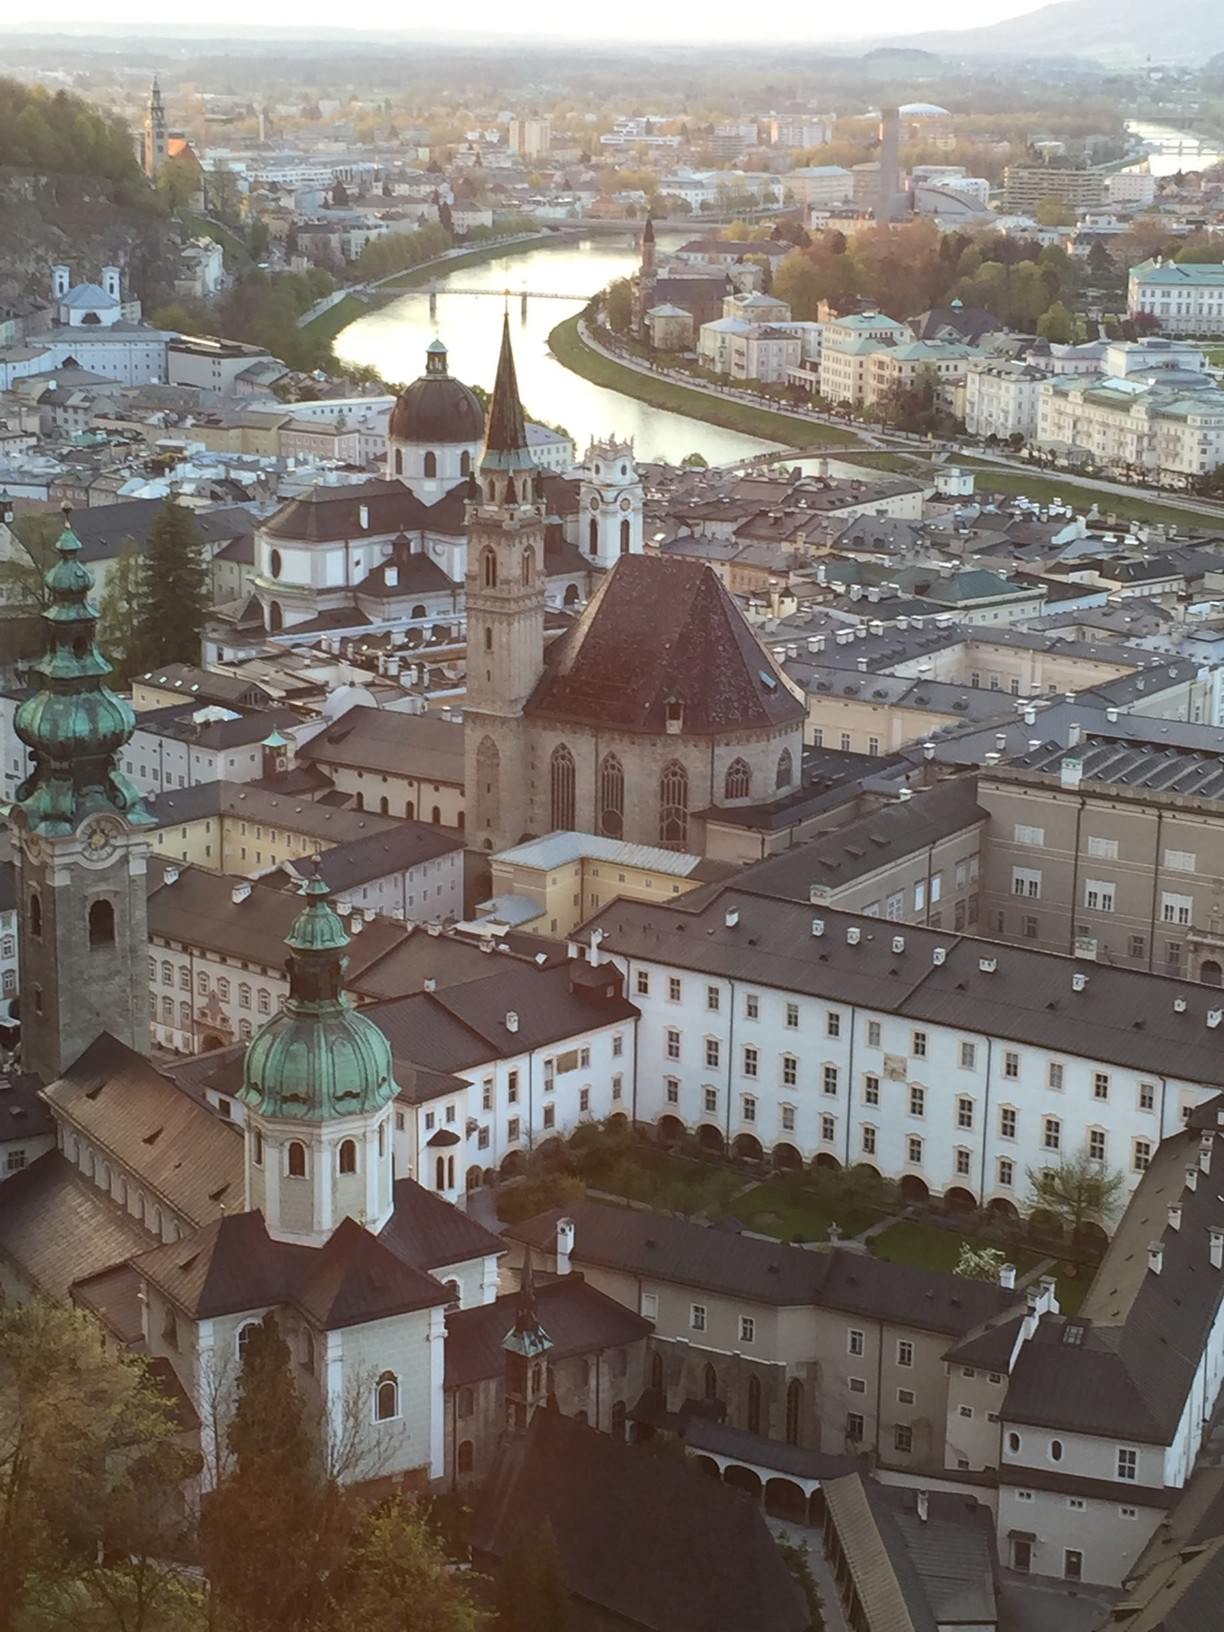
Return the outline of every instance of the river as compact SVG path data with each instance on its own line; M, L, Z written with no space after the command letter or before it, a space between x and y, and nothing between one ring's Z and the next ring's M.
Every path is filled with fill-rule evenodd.
M632 438L638 458L678 461L697 450L713 465L767 450L769 443L650 406L584 380L558 363L546 348L549 331L613 279L628 276L638 265L637 237L627 234L546 246L454 271L438 280L437 321L430 318L427 290L413 290L350 325L335 339L335 351L342 360L374 366L384 378L408 382L424 371L426 345L437 334L447 343L451 373L472 385L493 386L505 302L496 295L511 290L510 310L520 393L530 416L565 427L573 437L580 457L592 437ZM528 298L526 317L520 316L519 290L541 290L564 298ZM448 284L459 290L488 290L487 294L448 293Z
M1129 120L1126 127L1128 132L1151 146L1153 150L1143 163L1153 176L1160 177L1172 176L1180 171L1197 171L1224 162L1224 153L1216 140L1176 128L1143 120ZM1137 169L1143 167L1138 163L1126 168Z

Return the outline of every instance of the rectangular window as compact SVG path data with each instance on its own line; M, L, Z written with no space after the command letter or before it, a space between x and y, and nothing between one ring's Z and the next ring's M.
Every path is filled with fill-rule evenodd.
M1000 1137L1014 1139L1017 1132L1017 1112L1014 1107L1004 1106L1000 1108Z
M1064 1068L1061 1062L1049 1062L1047 1074L1048 1087L1052 1090L1062 1092L1064 1083Z
M958 1409L958 1413L961 1418L968 1420L972 1420L974 1414L972 1406L961 1404Z
M668 1059L679 1061L681 1057L681 1034L679 1030L674 1028L668 1028L665 1033L666 1045L665 1052Z
M520 1136L520 1122L518 1117L509 1119L507 1126L507 1136L508 1142L516 1142Z
M897 1364L901 1367L912 1367L914 1358L914 1350L912 1341L902 1339L897 1341Z
M1164 865L1166 869L1187 872L1196 872L1197 858L1195 853L1171 849L1165 849L1164 854Z
M617 1033L612 1036L612 1044L611 1053L614 1058L620 1058L623 1054L623 1034Z
M746 1018L754 1020L759 1017L759 998L757 994L753 993L748 993L745 997L745 1014Z
M876 1154L876 1139L877 1131L875 1127L870 1125L863 1125L862 1130L862 1150L864 1154L872 1155Z
M1105 912L1113 912L1115 908L1116 885L1110 881L1086 879L1084 889L1084 904L1087 909Z
M1129 950L1129 956L1134 959L1143 959L1146 955L1146 938L1142 935L1131 935L1128 942Z
M866 1381L863 1377L848 1377L848 1388L850 1393L862 1394L866 1394Z
M1108 1073L1098 1071L1093 1074L1093 1096L1095 1100L1102 1101L1108 1100L1109 1094L1109 1077Z
M926 909L926 885L925 880L920 880L913 885L913 913L919 913Z
M707 1068L719 1068L720 1056L720 1042L716 1039L706 1038L705 1043L705 1061Z
M1167 924L1175 924L1181 926L1189 926L1192 920L1193 899L1189 896L1167 893L1161 893L1161 921Z
M680 979L676 977L668 977L668 1000L672 1002L680 1002L681 998L682 988Z
M999 1158L997 1165L997 1175L1000 1188L1011 1188L1014 1181L1014 1163L1008 1158Z
M1011 893L1016 896L1032 899L1039 899L1041 895L1042 872L1038 869L1020 868L1012 868L1012 884Z
M1043 1119L1043 1148L1052 1151L1059 1151L1061 1147L1061 1124L1057 1118L1047 1117Z
M1025 914L1021 919L1022 938L1037 940L1040 936L1039 920L1036 916Z
M1138 1087L1138 1105L1140 1110L1150 1111L1155 1108L1156 1089L1154 1084L1147 1082L1141 1082Z
M690 1329L701 1332L706 1331L707 1311L705 1304L694 1303L690 1307L690 1317L689 1321Z
M648 996L650 989L650 980L649 973L643 970L639 970L636 975L636 993L640 996Z
M911 1052L914 1057L925 1058L927 1054L927 1033L923 1031L914 1031L912 1038L912 1047Z
M966 1148L960 1147L955 1151L955 1170L958 1176L968 1176L971 1172L971 1152Z
M1013 1080L1018 1079L1020 1074L1020 1057L1017 1051L1004 1051L1004 1077Z
M850 1328L847 1335L847 1349L849 1354L853 1356L862 1356L865 1352L865 1336L863 1330Z
M781 1122L784 1131L794 1131L796 1123L796 1116L795 1107L791 1105L785 1105L781 1107Z
M1088 1135L1088 1152L1090 1159L1103 1163L1106 1159L1107 1140L1105 1131L1100 1129L1090 1129Z
M589 1069L591 1063L590 1046L584 1046L579 1049L579 1058L578 1063L580 1069Z
M665 1080L665 1096L667 1104L674 1105L679 1104L680 1096L680 1084L679 1079L668 1076Z
M1040 848L1044 847L1045 830L1040 827L1022 824L1014 824L1014 842L1019 845Z
M758 1052L755 1047L745 1046L743 1053L743 1076L755 1079L758 1075Z
M836 1011L829 1011L826 1018L826 1035L830 1038L838 1038L840 1035L840 1014Z
M1142 1139L1135 1139L1133 1147L1132 1170L1138 1172L1145 1172L1150 1165L1152 1145L1149 1141Z
M825 1114L821 1116L821 1140L826 1143L833 1143L836 1137L836 1125L834 1116Z
M887 897L885 905L885 917L891 921L901 921L904 915L904 897L903 892L895 892Z
M750 1344L755 1342L755 1318L748 1316L741 1316L739 1320L739 1337L741 1342Z
M703 1092L703 1103L706 1114L716 1114L718 1107L718 1095L717 1090L711 1087L706 1087Z
M959 1064L962 1069L974 1070L976 1062L976 1046L973 1042L961 1041L959 1045Z
M611 1096L614 1101L622 1100L623 1092L623 1078L621 1073L615 1073L611 1079Z
M867 1045L871 1047L879 1047L881 1043L881 1023L877 1020L868 1020L866 1030Z
M864 1078L864 1102L869 1105L878 1105L880 1101L880 1080L878 1076L873 1074L866 1074Z
M923 1140L917 1136L908 1136L907 1141L907 1158L909 1163L916 1165L921 1164L923 1155Z
M899 1404L912 1406L915 1402L915 1395L914 1390L902 1387L897 1389L897 1401Z
M543 1107L543 1124L544 1128L549 1129L553 1128L555 1124L555 1104L549 1103Z
M909 1114L916 1117L922 1117L925 1113L925 1089L917 1085L911 1085L909 1092Z
M1118 840L1094 836L1089 836L1087 840L1087 856L1097 859L1116 860L1119 854Z
M964 1129L972 1129L974 1124L974 1100L964 1096L960 1096L957 1102L957 1127Z
M643 1318L653 1321L657 1320L658 1310L658 1294L642 1292L640 1300L640 1313Z
M706 1007L708 1012L718 1012L720 1008L720 989L715 986L708 986L706 989Z
M756 1118L756 1109L757 1103L754 1097L744 1095L742 1103L742 1112L743 1120L747 1122L755 1122Z
M784 1054L781 1058L781 1078L784 1086L795 1086L797 1082L797 1060L794 1055Z
M1127 1448L1119 1448L1117 1454L1117 1476L1119 1480L1137 1481L1137 1474L1138 1454L1136 1450Z
M839 1080L838 1068L834 1065L826 1064L823 1068L822 1077L823 1093L829 1096L836 1096L838 1092Z
M896 1424L894 1430L894 1448L898 1453L907 1454L912 1451L913 1436L911 1427L903 1424Z
M792 1002L787 1002L785 1012L785 1025L787 1029L798 1029L799 1025L799 1004Z
M846 1437L848 1441L857 1442L863 1440L864 1430L864 1419L861 1413L849 1412L846 1418Z
M491 1079L486 1079L482 1084L482 1110L487 1111L492 1108L493 1094L493 1083Z

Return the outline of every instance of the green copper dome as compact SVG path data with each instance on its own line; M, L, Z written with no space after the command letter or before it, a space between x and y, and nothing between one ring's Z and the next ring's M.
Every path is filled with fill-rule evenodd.
M328 886L317 876L306 885L307 903L288 935L290 992L280 1013L258 1032L247 1050L240 1098L251 1110L263 1116L322 1121L376 1111L393 1099L399 1090L394 1080L390 1045L378 1026L355 1010L341 989L349 937L330 903Z
M57 544L58 559L44 577L49 602L41 615L48 634L43 656L30 667L36 691L17 708L14 724L17 735L31 750L35 767L17 791L16 801L33 831L53 835L73 833L85 816L97 811L118 812L138 825L151 821L133 784L119 771L114 758L133 733L136 719L130 705L103 684L112 668L95 644L97 613L89 598L93 577L78 559L81 545L70 525L70 509L65 507L65 525Z

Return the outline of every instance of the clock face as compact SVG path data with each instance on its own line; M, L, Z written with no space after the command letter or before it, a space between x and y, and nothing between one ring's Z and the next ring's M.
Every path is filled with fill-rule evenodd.
M632 508L632 502L630 498L626 496L620 500L620 507L622 511L627 512Z
M589 507L593 512L598 511L600 502L598 496L592 496L589 501Z
M116 846L116 834L112 824L102 820L95 820L86 824L81 831L82 850L84 859L97 862L105 861L114 853Z

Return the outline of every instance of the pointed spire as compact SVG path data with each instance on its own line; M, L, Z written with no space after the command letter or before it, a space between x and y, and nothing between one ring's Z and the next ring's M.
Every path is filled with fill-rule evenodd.
M504 316L502 339L496 378L489 414L483 463L504 467L509 461L506 456L522 454L525 461L529 463L524 415L518 388L510 335L509 313Z
M536 1301L533 1264L530 1245L526 1250L514 1325L503 1341L503 1348L528 1357L537 1357L553 1347L552 1341L540 1323Z
M655 240L655 235L652 215L648 215L646 219L643 235L643 244L654 244Z

